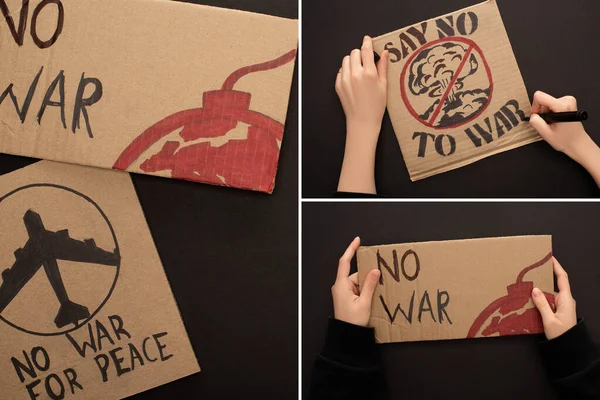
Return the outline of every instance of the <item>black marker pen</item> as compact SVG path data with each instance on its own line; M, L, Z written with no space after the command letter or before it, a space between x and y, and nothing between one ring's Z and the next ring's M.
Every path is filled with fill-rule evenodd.
M374 52L374 61L376 65L377 63L380 59L380 57L378 53L374 51L373 54Z
M540 117L545 120L546 123L550 124L554 123L573 122L579 122L584 121L588 119L588 113L585 111L573 111L571 112L565 112L551 113L539 114ZM530 119L529 117L524 120L529 121Z

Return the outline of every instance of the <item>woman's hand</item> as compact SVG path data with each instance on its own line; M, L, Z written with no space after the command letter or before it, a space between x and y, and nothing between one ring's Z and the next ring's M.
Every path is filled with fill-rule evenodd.
M539 311L542 317L546 339L551 340L560 336L572 328L577 324L576 307L576 303L572 296L567 273L561 266L557 260L553 257L554 272L557 278L559 293L555 296L556 312L553 311L542 291L538 288L534 288L532 294L533 301L536 307Z
M530 123L538 132L542 138L550 144L555 150L563 152L573 158L587 142L588 136L581 122L560 123L548 124L538 115L550 112L560 112L577 111L577 100L572 96L566 96L558 99L538 90L534 95L531 113Z
M375 66L372 38L365 36L361 50L355 49L343 59L341 67L337 75L335 87L346 116L346 143L343 166L338 187L338 191L369 193L376 193L374 177L375 152L387 101L387 76L388 52L384 50L379 61Z
M335 319L359 326L367 327L371 313L371 306L373 294L377 286L380 275L380 271L376 269L369 272L364 283L362 293L359 288L358 277L358 272L349 276L350 268L350 263L356 251L360 245L360 238L356 237L340 259L338 267L337 277L335 283L332 287L332 293L334 308L334 315Z
M384 51L379 62L375 65L372 39L365 35L361 49L355 49L343 59L341 68L337 75L335 87L345 113L349 134L363 138L365 142L376 143L387 103L387 64L388 52Z
M587 133L584 128L582 123L578 122L560 123L548 124L537 114L542 114L550 112L564 112L577 110L577 100L572 96L567 96L560 98L555 98L541 91L537 91L534 96L531 112L530 122L543 139L551 145L556 150L564 153L584 167L592 176L600 187L600 149Z

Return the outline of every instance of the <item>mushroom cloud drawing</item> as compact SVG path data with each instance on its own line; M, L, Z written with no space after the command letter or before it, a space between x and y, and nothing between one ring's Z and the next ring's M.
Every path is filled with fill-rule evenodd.
M490 88L483 89L477 88L470 90L465 90L465 79L475 74L479 69L479 62L475 53L466 49L463 45L453 42L446 42L423 50L415 59L410 67L408 86L414 96L421 96L425 95L436 100L420 117L424 120L428 121L439 105L446 92L448 92L440 111L437 123L431 121L437 127L444 127L456 125L474 115L486 105L489 100Z

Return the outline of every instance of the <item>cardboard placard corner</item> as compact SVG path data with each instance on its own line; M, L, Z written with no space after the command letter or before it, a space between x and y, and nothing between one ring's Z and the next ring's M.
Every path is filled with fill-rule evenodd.
M25 399L36 397L41 399L60 398L61 386L70 397L104 400L124 398L198 372L200 368L128 173L46 161L41 161L0 177L0 267L1 273L0 296L0 384L4 398Z
M378 268L381 272L381 277L373 298L370 326L375 327L375 336L379 343L473 338L542 333L543 329L540 316L531 299L531 293L534 287L540 288L545 294L550 304L554 304L552 254L551 236L547 235L489 238L423 242L361 247L357 253L358 272L361 285L369 271Z
M491 0L374 38L374 50L379 53L387 49L390 55L388 69L388 110L411 180L415 181L465 166L487 157L541 140L541 138L525 119L530 115L531 106L526 89L496 2Z

